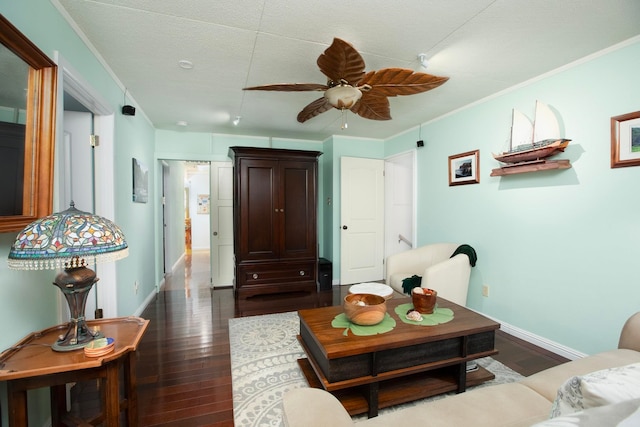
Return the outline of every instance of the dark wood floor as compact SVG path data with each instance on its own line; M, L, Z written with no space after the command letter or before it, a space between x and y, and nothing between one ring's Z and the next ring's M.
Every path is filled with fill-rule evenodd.
M268 296L240 302L235 300L231 289L209 289L208 253L196 253L186 258L185 264L168 277L164 288L143 312L142 317L150 320L150 324L138 350L138 382L140 426L233 426L233 409L228 328L228 318L291 311L306 308L340 304L347 287L334 287L334 291L327 291L314 294ZM566 361L561 357L498 331L496 343L499 353L495 358L523 375L531 374ZM78 386L75 394L91 386ZM86 395L82 407L91 406Z

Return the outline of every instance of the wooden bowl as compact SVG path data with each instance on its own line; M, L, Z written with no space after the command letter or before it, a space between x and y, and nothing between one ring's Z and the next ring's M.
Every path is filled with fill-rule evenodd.
M412 302L415 309L422 314L432 314L434 310L436 304L437 298L437 291L430 289L418 287L412 289Z
M358 325L368 326L378 324L384 319L386 312L386 301L384 297L375 294L359 293L345 295L343 307L345 314L350 321Z

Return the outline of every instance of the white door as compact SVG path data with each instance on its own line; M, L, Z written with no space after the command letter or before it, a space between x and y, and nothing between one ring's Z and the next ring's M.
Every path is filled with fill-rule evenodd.
M212 287L232 286L234 277L233 244L233 167L231 162L211 162L210 174L211 180L210 186L211 190L210 207L211 253Z
M83 211L93 212L94 207L93 192L92 148L89 139L92 132L92 113L64 111L64 143L63 152L65 167L63 180L65 191L62 210L68 208L70 202L74 201L76 208Z
M67 209L72 201L77 209L88 212L94 213L93 162L93 149L90 144L90 136L93 130L93 117L91 113L86 112L64 111L63 115L64 137L61 156L63 165L61 176L61 211ZM89 319L93 319L96 307L96 292L100 282L90 290L86 303L85 316ZM68 322L68 310L66 307L62 312ZM97 266L89 267L97 271ZM65 301L64 306L68 306Z
M341 157L341 234L340 281L342 285L383 279L384 213L384 161L376 159Z
M385 159L385 259L389 256L412 248L416 246L415 223L415 188L414 184L415 164L415 150Z

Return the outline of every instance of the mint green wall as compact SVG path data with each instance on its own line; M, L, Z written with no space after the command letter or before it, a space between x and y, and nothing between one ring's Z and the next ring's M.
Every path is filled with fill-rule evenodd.
M585 353L591 353L616 347L620 327L629 315L639 310L638 254L640 197L635 186L640 180L640 167L610 169L610 117L639 110L640 88L636 75L640 65L640 41L535 81L424 125L421 132L426 147L417 150L418 176L418 244L445 241L470 243L477 251L479 260L472 273L468 302L469 306L509 324ZM571 169L490 178L490 170L499 166L490 153L502 150L508 140L511 110L515 107L531 117L537 99L549 104L560 115L565 136L573 140L565 152L556 157L571 160ZM480 184L448 187L447 156L480 149ZM411 146L418 137L416 129L388 141L387 145ZM490 297L481 297L482 284L490 286Z
M118 314L122 316L136 313L148 297L156 291L156 267L154 263L154 248L157 237L153 220L155 205L160 203L160 198L152 184L157 168L153 155L155 131L142 116L125 116L117 114L115 141L116 149L114 163L116 222L125 233L129 246L130 256L117 262ZM132 158L137 158L149 169L149 198L147 203L133 203L132 198ZM137 281L138 285L137 293L134 285Z

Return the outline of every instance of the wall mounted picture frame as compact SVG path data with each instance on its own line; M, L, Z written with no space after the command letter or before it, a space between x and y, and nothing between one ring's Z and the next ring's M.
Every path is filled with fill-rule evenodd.
M448 160L449 182L449 186L472 184L476 184L480 182L479 150L475 150L455 155L449 156Z
M209 214L210 210L210 195L208 194L198 194L197 197L197 214Z
M611 168L615 168L633 166L640 166L640 111L634 112L612 117L611 120Z
M137 158L132 158L133 182L133 187L132 198L133 202L138 203L148 203L148 187L149 175L148 168L141 162Z

